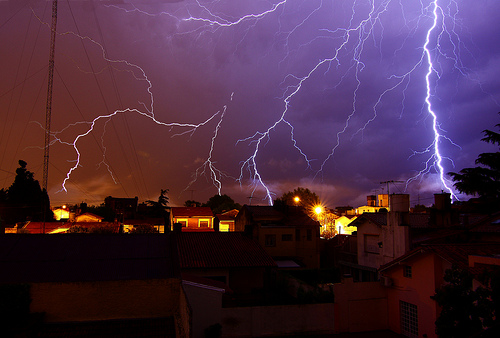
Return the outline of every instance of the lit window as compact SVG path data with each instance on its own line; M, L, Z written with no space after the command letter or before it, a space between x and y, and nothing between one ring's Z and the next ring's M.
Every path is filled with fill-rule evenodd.
M275 247L276 245L276 235L265 235L265 246L268 247Z
M403 272L403 276L407 278L412 278L412 267L407 265L405 266L404 267Z
M291 234L282 234L282 241L292 241L293 239L293 235Z
M207 228L209 224L209 222L207 221L199 221L199 227Z

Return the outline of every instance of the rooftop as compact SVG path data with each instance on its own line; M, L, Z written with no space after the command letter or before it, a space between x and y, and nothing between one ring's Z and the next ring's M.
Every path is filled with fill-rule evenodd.
M179 276L178 258L172 236L152 234L144 235L117 235L63 234L51 236L40 234L20 234L0 236L0 283L45 282L74 282L120 280L137 280L171 278Z

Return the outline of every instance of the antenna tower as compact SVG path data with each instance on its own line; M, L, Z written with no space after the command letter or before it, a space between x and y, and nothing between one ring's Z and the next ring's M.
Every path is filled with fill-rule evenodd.
M56 36L57 14L57 9L58 1L54 0L52 2L52 16L51 29L50 52L48 70L48 84L47 91L46 112L45 135L44 160L43 171L43 180L42 187L48 197L48 192L47 188L48 182L49 153L51 128L51 120L52 100L54 67L55 45ZM48 201L43 198L43 234L45 231L45 222L47 205Z

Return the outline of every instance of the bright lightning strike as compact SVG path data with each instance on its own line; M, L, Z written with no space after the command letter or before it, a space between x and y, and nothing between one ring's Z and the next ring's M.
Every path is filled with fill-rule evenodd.
M407 185L430 174L438 174L442 189L456 197L445 174L446 161L453 166L452 160L444 155L443 142L456 146L445 134L436 103L439 99L437 87L449 68L443 64L447 63L464 78L472 80L471 72L461 60L463 44L457 29L460 25L458 3L453 0L433 0L414 2L404 2L396 0L336 1L319 0L311 1L291 0L249 3L241 11L223 1L195 1L169 5L169 10L155 12L139 9L139 5L114 5L106 6L126 16L132 15L168 22L171 30L164 33L170 43L177 38L189 37L194 42L190 47L206 42L213 55L221 45L233 52L233 56L246 47L251 49L250 36L254 30L260 38L265 30L270 43L257 59L269 62L271 53L280 56L273 60L280 80L275 84L274 105L263 109L267 119L257 128L235 138L235 146L247 145L248 156L240 160L237 173L231 174L219 167L215 149L221 144L218 140L229 128L224 122L227 116L239 111L231 93L231 110L223 103L216 106L223 109L197 123L163 122L154 108L153 84L143 67L128 61L110 59L103 46L93 39L73 32L65 32L99 47L104 61L112 65L122 65L132 76L133 80L144 81L149 102L138 102L140 108L129 107L105 113L89 121L75 123L53 134L53 141L72 147L75 154L74 162L62 184L62 190L66 190L66 184L73 172L82 166L80 142L94 132L99 124L103 125L104 133L106 124L119 114L136 114L151 120L154 124L175 130L174 136L191 135L202 127L214 126L209 143L208 154L194 173L185 190L191 187L201 176L205 176L220 195L226 179L237 182L242 186L249 182L251 194L262 193L267 204L272 204L274 193L262 169L266 147L273 139L278 128L286 130L286 139L311 177L318 178L330 174L327 166L338 159L338 152L345 143L361 138L360 147L365 136L381 117L389 119L389 111L396 111L398 120L411 115L416 124L431 123L432 138L423 150L413 152L410 157L422 158L422 168L416 170L416 175L407 179ZM323 110L328 117L322 126L329 128L328 139L323 139L323 152L312 155L299 131L301 125L294 122L309 105L313 106L318 97L331 105ZM86 128L69 142L60 136L69 128ZM106 159L106 147L101 136L102 162L116 183L115 177ZM228 88L238 98L245 94L238 88ZM391 39L397 41L398 46L389 48ZM261 74L262 83L268 80L266 74ZM231 33L235 39L224 41ZM377 84L377 88L370 88L372 82Z

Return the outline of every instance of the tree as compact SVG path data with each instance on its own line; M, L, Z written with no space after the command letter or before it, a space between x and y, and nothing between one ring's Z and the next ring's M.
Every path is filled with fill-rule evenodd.
M199 207L203 204L202 203L197 201L191 200L186 200L184 204L185 207Z
M147 204L151 206L152 211L151 213L153 217L165 217L168 206L169 199L167 195L167 194L169 190L167 189L161 189L160 194L157 201L149 200L146 201Z
M208 207L210 207L214 215L222 213L233 209L238 209L242 208L240 204L234 202L234 200L230 197L228 195L224 194L225 195L215 195L212 197L205 203L201 206Z
M454 182L454 185L457 190L468 195L477 195L482 198L496 199L500 199L500 152L492 153L481 153L475 161L478 166L471 168L464 168L458 173L450 172L448 173ZM484 137L480 140L486 142L500 147L500 134L490 130L483 130ZM498 124L494 127L500 128L500 124Z
M307 188L298 187L292 191L286 192L279 198L273 203L282 203L289 206L293 206L296 205L304 207L307 210L311 210L316 206L320 205L320 198L315 194L317 193L312 192Z
M475 290L472 289L472 276L468 270L454 267L445 271L444 281L448 283L437 289L435 295L430 298L435 300L442 309L440 314L436 321L436 332L439 337L469 337L481 331L486 327L491 325L495 316L494 305L491 299L491 291L483 287L479 287Z
M2 189L0 195L0 199L2 203L7 210L2 216L8 223L12 223L29 220L36 221L42 221L44 216L46 221L53 220L53 214L50 208L50 201L47 192L41 189L39 182L34 179L34 173L27 170L27 161L19 160L19 167L16 171L16 176L13 183L6 191Z

